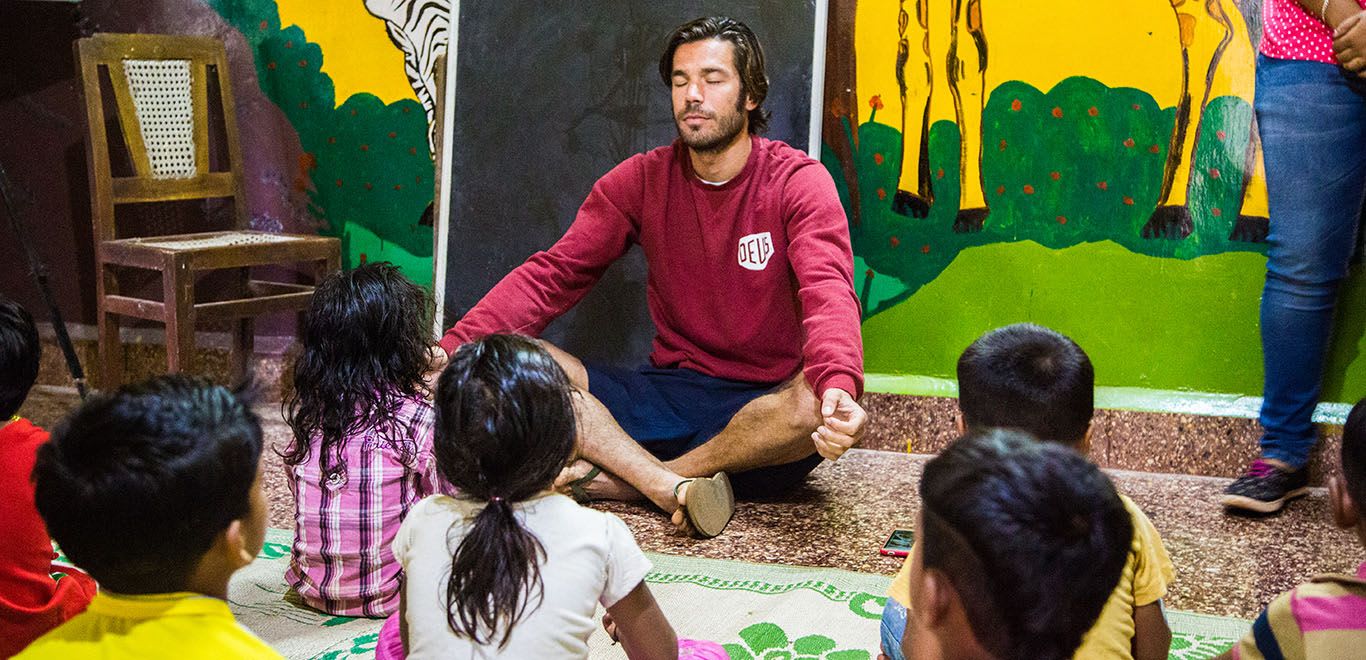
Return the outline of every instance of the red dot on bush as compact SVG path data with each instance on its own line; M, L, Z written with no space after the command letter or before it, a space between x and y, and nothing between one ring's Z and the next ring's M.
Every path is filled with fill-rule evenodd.
M996 191L997 195L1004 194L1005 190L1005 186L1001 185L997 187Z
M1006 150L1007 146L1007 141L1003 138L999 143L999 150L1003 151Z
M891 247L895 248L899 246L900 242L899 238L895 236L889 237L889 243Z
M886 192L884 188L879 188L875 191L879 200L885 200L886 196Z
M884 156L880 153L874 153L873 158L875 164L880 165L884 162Z
M1011 103L1011 111L1019 111L1022 107L1022 102L1018 99L1014 99Z
M1134 205L1134 200L1129 196L1123 196L1123 204L1130 206Z
M1054 107L1052 111L1052 115L1056 118L1062 118L1064 113L1060 107Z
M1061 225L1065 225L1068 221L1066 217L1061 215L1060 215L1056 217L1056 221Z
M1218 217L1222 216L1222 211L1220 208L1216 207L1211 210L1212 215L1216 217Z
M1108 190L1108 185L1106 181L1100 181L1097 183L1097 187L1102 190Z
M921 252L924 254L928 254L930 251L930 247L927 243L921 247Z
M936 178L941 179L944 177L944 172L943 168L939 168L936 172Z
M1098 116L1098 110L1094 105L1088 109L1088 115L1092 117Z
M1160 153L1160 147L1157 143L1150 146L1149 151L1154 154Z
M1127 148L1131 148L1135 146L1135 141L1131 138L1126 138L1122 144Z
M1052 171L1050 174L1051 179L1055 181L1059 180L1060 178L1060 172L1056 171Z
M1033 186L1029 184L1025 184L1023 187L1023 192L1028 195L1032 195L1035 191Z
M1221 171L1217 168L1210 168L1209 172L1209 176L1214 179L1218 179L1221 178Z

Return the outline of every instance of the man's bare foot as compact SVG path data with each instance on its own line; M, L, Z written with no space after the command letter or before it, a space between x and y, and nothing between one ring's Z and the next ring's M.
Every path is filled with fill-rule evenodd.
M580 483L597 468L586 460L578 459L562 470L553 487L557 492L574 497L573 484L578 484L582 492L591 500L598 500L602 499L624 501L639 501L647 498L636 489L620 478L604 470L599 470L588 482Z

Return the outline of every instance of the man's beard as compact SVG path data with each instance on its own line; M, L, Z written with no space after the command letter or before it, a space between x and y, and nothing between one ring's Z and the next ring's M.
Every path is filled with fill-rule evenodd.
M730 145L745 127L745 111L742 97L734 112L720 113L713 113L710 118L716 121L716 129L712 132L694 132L687 128L683 121L683 117L690 113L699 111L696 106L688 106L674 118L680 139L693 151L707 153L719 151Z

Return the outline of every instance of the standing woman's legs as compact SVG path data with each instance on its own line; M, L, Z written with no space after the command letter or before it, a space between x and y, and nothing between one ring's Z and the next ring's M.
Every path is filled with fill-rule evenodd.
M1366 186L1366 96L1361 85L1349 85L1344 73L1334 65L1259 57L1255 105L1266 164L1270 225L1267 277L1260 311L1265 373L1264 401L1260 417L1263 427L1262 456L1295 472L1304 466L1316 438L1310 417L1318 400L1339 285L1357 244L1357 226ZM1277 476L1259 461L1230 491L1266 475Z

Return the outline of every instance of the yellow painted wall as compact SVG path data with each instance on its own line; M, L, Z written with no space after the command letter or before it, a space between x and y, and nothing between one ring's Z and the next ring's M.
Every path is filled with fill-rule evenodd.
M417 99L405 74L402 51L390 41L383 21L367 13L362 0L277 0L281 26L298 25L312 42L319 44L324 55L322 71L330 76L335 87L337 105L344 103L351 95L362 92L373 94L386 103L404 99Z
M876 120L901 130L901 103L895 71L901 9L908 13L906 35L910 55L906 69L907 103L912 109L906 120L906 155L913 160L920 138L916 133L929 89L925 65L932 67L936 88L942 88L956 1L965 3L964 16L957 20L959 56L967 61L960 78L967 155L980 153L980 136L971 113L979 114L991 91L1002 82L1021 81L1045 92L1065 78L1084 75L1111 87L1133 87L1145 91L1164 107L1176 107L1182 86L1182 24L1186 31L1184 42L1190 61L1188 89L1194 100L1185 153L1191 153L1207 67L1226 32L1201 0L1130 0L1099 2L1092 0L983 1L979 4L988 50L988 65L984 75L974 70L975 51L967 32L967 0L859 0L856 15L857 89L862 100L879 94L884 105ZM1229 17L1233 30L1209 89L1210 99L1231 94L1252 103L1255 53L1235 3L1221 0L1215 5ZM1265 216L1265 191L1259 159L1253 170L1244 209ZM955 119L952 100L948 93L936 93L930 103L930 122ZM969 189L975 178L975 163L964 163L964 207L981 198L981 191ZM902 189L914 188L915 164L909 161L903 170ZM1178 170L1173 188L1183 190L1189 172ZM926 13L917 17L918 6Z

